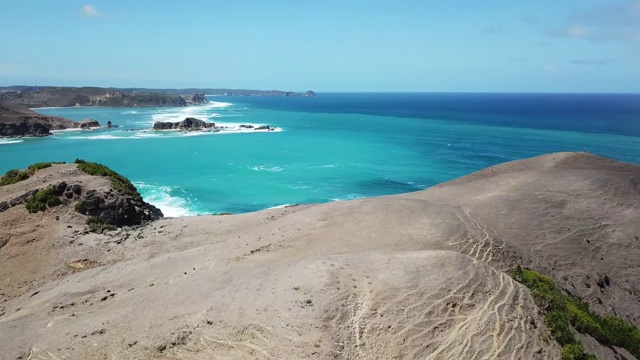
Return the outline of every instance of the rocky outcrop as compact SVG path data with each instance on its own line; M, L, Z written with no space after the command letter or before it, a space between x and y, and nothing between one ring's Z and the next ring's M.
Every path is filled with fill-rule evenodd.
M87 189L80 183L68 184L65 180L61 182L48 186L54 195L60 197L62 204L68 205L75 204L75 211L81 214L94 217L99 222L117 227L137 225L163 218L162 211L136 197L121 193L113 189ZM41 189L33 189L6 201L0 202L0 213L14 207L25 203Z
M195 93L195 94L188 96L183 96L188 105L197 105L202 104L209 103L209 100L205 97L204 93Z
M263 130L272 131L276 129L269 126L270 125L265 125L255 126L248 124L243 124L239 125L239 128L249 129L258 130Z
M186 118L185 120L178 122L156 122L153 127L153 129L158 131L169 130L176 130L189 131L202 130L211 128L215 128L215 123L208 123L202 120L194 118Z
M0 137L20 137L31 136L36 137L47 136L51 134L50 130L60 130L70 128L75 128L80 127L80 123L67 119L39 114L27 108L16 105L0 103Z
M137 225L150 221L159 219L163 217L162 212L154 206L128 195L120 193L112 189L104 190L84 189L81 184L75 184L71 185L67 185L63 194L66 199L77 199L76 211L85 215L95 217L99 222L117 227Z
M86 119L79 122L79 128L83 129L87 129L100 127L100 126L99 122L94 119Z

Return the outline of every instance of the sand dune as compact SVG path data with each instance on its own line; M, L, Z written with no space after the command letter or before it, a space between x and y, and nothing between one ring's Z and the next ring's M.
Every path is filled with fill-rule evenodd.
M552 277L559 286L584 299L600 314L614 314L640 326L640 239L640 167L582 153L558 153L500 165L426 190L408 194L315 205L306 205L233 216L207 216L158 220L143 227L123 229L101 235L84 233L83 217L65 206L30 215L21 205L0 213L0 263L0 339L0 358L47 359L139 359L334 358L357 359L559 359L561 349L552 339L528 290L505 273L515 265L529 266ZM77 173L71 164L44 169L26 181L0 188L0 201L62 179L103 183ZM587 348L604 358L616 356L614 351L587 341Z

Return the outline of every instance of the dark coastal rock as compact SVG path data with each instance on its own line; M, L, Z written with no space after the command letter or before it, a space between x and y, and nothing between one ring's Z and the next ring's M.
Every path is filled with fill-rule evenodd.
M254 126L252 125L251 125L242 124L238 126L241 128L254 128Z
M158 131L167 130L176 130L189 131L202 130L215 127L215 123L208 123L202 120L194 118L186 118L185 120L178 122L156 122L153 127L153 129Z
M1 202L0 203L0 213L5 211L9 209L10 208L26 203L27 199L37 193L38 189L34 190L31 190L24 193L18 196L7 201Z
M203 93L195 93L195 94L188 96L184 96L185 101L190 105L197 105L202 104L209 103L209 99L208 101Z
M76 206L77 211L85 215L94 217L104 224L113 225L117 227L137 225L150 221L159 219L163 217L162 211L152 205L128 195L122 194L116 191L110 190L88 190L80 189L81 196L77 195L75 189L70 192L65 192L66 197L78 197L78 202Z
M99 122L94 119L87 119L80 121L79 126L82 129L96 128L101 126L100 125Z
M274 130L267 125L264 125L262 126L257 127L253 130L270 130L268 131Z
M18 137L31 136L36 137L47 136L51 134L50 130L59 130L78 127L79 123L74 121L62 118L39 114L25 107L19 105L0 103L0 137Z

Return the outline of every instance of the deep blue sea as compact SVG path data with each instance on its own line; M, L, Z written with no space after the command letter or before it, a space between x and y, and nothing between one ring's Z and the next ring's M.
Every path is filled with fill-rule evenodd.
M206 105L178 108L48 108L35 111L77 120L94 118L104 125L109 120L120 128L58 132L52 137L32 139L0 139L0 172L25 167L31 163L45 161L72 161L78 158L103 163L132 180L146 200L161 208L167 217L226 212L239 213L298 203L318 203L416 191L498 163L558 151L587 151L629 162L640 163L640 95L530 94L322 93L313 98L277 97L208 97L212 102ZM180 121L187 117L194 117L226 126L226 130L216 133L156 132L149 130L155 121ZM240 124L276 126L276 132L258 132L239 128Z

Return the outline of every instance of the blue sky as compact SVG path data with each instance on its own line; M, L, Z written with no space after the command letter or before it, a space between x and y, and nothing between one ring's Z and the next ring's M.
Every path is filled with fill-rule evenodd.
M0 51L0 84L138 87L205 87L332 91L609 92L640 92L640 1L594 0L477 1L435 0L409 1L344 0L250 1L237 0L219 1L142 1L0 0L2 44Z

